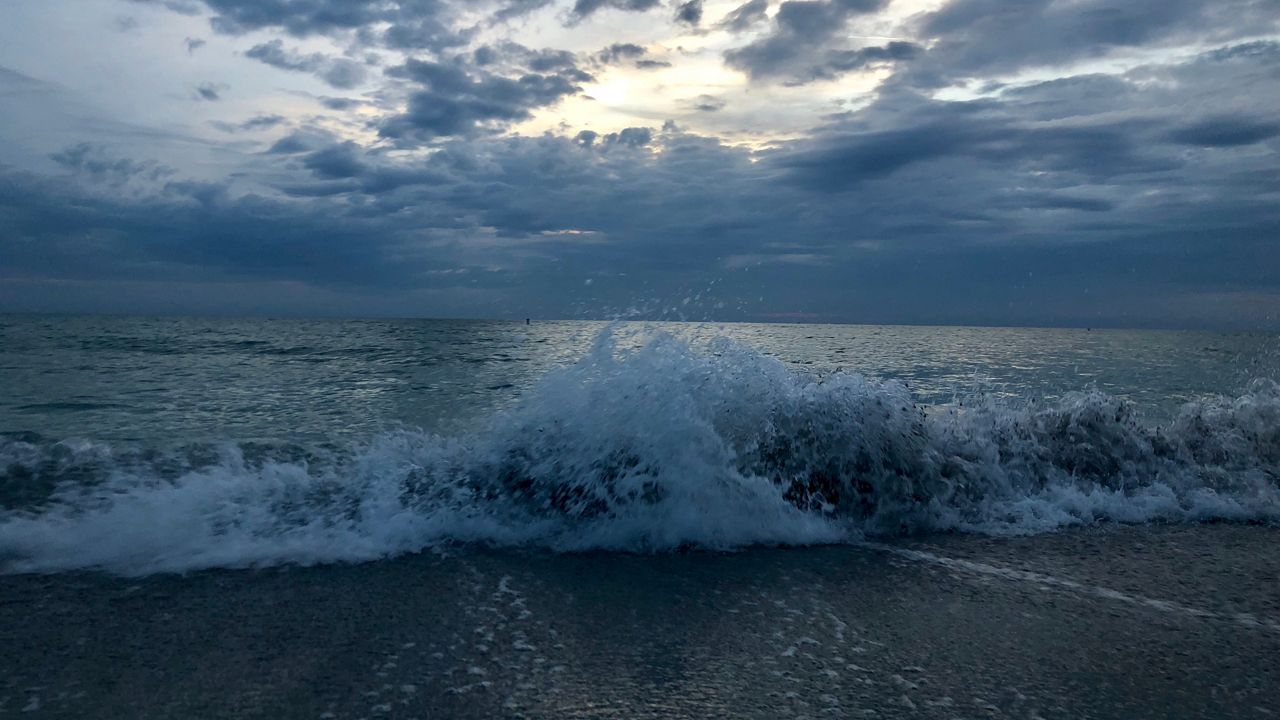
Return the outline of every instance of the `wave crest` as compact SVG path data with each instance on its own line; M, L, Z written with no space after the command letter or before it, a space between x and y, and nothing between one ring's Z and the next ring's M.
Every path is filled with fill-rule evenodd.
M0 444L0 561L8 572L95 568L127 573L372 559L454 543L540 546L558 550L659 551L688 546L723 549L755 544L833 543L863 536L944 530L992 533L1032 533L1106 520L1123 522L1280 519L1280 385L1259 379L1242 396L1189 403L1168 427L1151 427L1127 401L1098 392L1075 393L1051 402L1005 402L987 398L944 409L921 407L902 383L843 373L822 376L801 372L724 338L701 351L670 335L620 339L606 329L583 360L550 372L518 406L493 417L483 431L453 438L408 431L385 434L364 446L342 448L232 444L118 453L103 445L19 437Z

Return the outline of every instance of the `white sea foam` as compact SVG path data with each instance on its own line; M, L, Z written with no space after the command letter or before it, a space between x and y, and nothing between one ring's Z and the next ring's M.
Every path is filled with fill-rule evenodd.
M621 341L606 329L583 360L549 373L517 407L494 416L483 431L455 438L410 432L387 434L335 458L316 449L273 456L230 444L213 456L182 460L146 454L118 455L102 445L11 441L0 449L6 496L31 494L30 484L53 483L57 488L32 502L10 501L0 516L0 563L10 572L97 568L128 574L279 564L369 560L456 543L538 546L560 551L601 549L648 552L690 547L725 549L758 544L813 544L928 530L1030 534L1099 521L1280 520L1280 385L1259 380L1243 395L1187 405L1173 424L1160 430L1145 425L1125 401L1092 391L1048 403L977 402L965 409L925 412L902 384L849 374L808 375L725 339L702 351L663 333Z

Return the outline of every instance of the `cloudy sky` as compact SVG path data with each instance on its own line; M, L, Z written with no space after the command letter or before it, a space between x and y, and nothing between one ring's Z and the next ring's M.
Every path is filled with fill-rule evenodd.
M1280 328L1280 0L65 0L0 1L0 310L476 317L685 317L689 319L1260 328Z

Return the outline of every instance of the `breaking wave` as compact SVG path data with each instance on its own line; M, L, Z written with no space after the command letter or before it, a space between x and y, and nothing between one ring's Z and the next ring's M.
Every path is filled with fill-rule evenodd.
M700 351L676 337L658 334L639 344L605 330L580 362L551 371L516 407L493 416L482 431L452 438L409 431L385 434L360 447L231 444L120 452L92 442L19 437L0 442L0 565L6 572L47 572L88 567L129 574L229 567L368 560L462 543L542 547L558 551L609 550L652 552L688 547L726 549L758 544L804 545L928 531L1025 534L1096 522L1277 521L1280 517L1280 384L1258 380L1242 396L1188 403L1170 424L1154 428L1126 401L1098 392L1081 392L1047 402L978 400L961 407L923 408L901 383L842 373L823 375L801 372L724 338Z

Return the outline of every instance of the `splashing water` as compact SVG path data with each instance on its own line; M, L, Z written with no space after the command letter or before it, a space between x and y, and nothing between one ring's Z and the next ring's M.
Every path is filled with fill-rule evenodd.
M493 416L480 432L450 437L408 431L385 434L358 448L206 446L180 453L120 452L89 442L8 441L1 445L0 565L9 572L97 568L127 574L280 564L370 560L457 543L652 552L687 547L727 549L759 544L804 545L925 531L1025 534L1102 521L1126 522L1228 520L1274 522L1280 518L1280 384L1255 380L1244 395L1187 404L1170 426L1151 428L1126 401L1098 392L1075 393L1050 403L978 401L963 408L922 408L903 384L850 374L808 375L721 337L701 352L678 338L658 333L638 343L607 329L581 361L552 371L516 407Z

